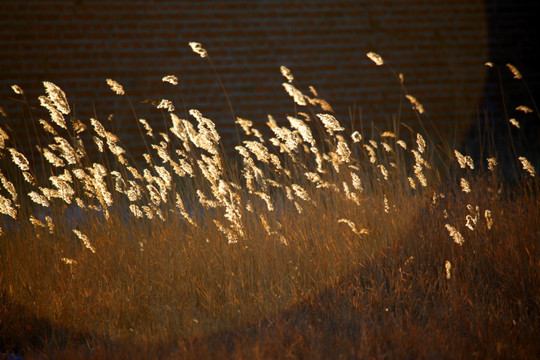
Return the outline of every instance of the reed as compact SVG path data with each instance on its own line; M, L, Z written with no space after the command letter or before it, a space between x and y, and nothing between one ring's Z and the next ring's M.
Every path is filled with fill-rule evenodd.
M269 114L266 133L246 119L236 118L242 132L234 158L225 152L215 124L196 109L189 110L190 119L180 118L171 99L156 103L156 111L166 111L169 131L158 136L145 118L136 122L147 147L143 163L134 161L126 146L98 119L79 120L72 116L66 94L55 84L44 82L46 94L39 99L50 115L50 121L41 119L35 125L41 137L39 162L30 162L7 130L0 127L0 300L0 352L50 358L196 358L377 357L386 354L398 358L423 357L532 357L540 351L536 336L540 328L539 215L539 182L533 164L519 153L519 185L508 185L502 180L496 156L476 159L455 149L446 149L444 161L436 163L432 140L399 123L403 136L385 130L371 139L355 129L347 129L312 87L310 95L301 91L290 70L282 66L283 86L300 110L278 122ZM404 94L421 120L427 110L412 94ZM112 79L105 81L119 97L130 93ZM201 44L189 43L197 55L208 56ZM387 65L379 55L368 53L377 66ZM178 87L178 78L171 74L162 80ZM32 167L44 163L42 172Z

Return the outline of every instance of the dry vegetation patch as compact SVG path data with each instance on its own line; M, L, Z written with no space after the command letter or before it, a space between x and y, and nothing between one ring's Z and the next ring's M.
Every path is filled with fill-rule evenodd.
M147 151L141 165L100 119L79 120L72 116L67 97L57 85L45 82L46 94L39 99L51 118L33 121L40 157L28 159L7 130L0 127L0 234L0 351L32 357L81 358L205 358L326 358L339 357L454 358L535 357L540 351L536 336L540 328L539 218L538 183L534 167L523 154L514 154L519 168L515 184L504 183L495 156L476 159L426 137L397 121L394 128L368 139L354 129L349 129L332 114L331 108L312 88L310 96L300 91L289 69L282 67L285 89L299 107L299 112L280 120L268 115L268 138L247 119L236 118L240 135L236 159L225 153L214 123L197 110L189 110L190 119L179 118L170 99L154 103L168 123L168 133L155 134L148 120L134 118ZM423 106L404 89L402 78L397 79L420 122L428 119ZM121 97L130 92L109 78L106 83ZM211 60L200 44L191 43L196 54ZM387 64L372 52L368 56L379 66ZM163 80L179 87L177 77L167 76Z

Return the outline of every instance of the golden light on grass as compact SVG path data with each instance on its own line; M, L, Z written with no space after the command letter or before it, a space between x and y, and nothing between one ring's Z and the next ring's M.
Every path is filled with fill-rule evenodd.
M175 108L173 104L172 101L166 99L162 99L158 105L157 106L158 109L165 109L170 112L172 112L176 109Z
M192 49L192 51L199 55L202 59L203 58L207 57L207 53L200 43L196 42L189 42L189 45Z
M471 192L470 185L467 179L463 178L460 178L460 184L462 191L466 193L470 193Z
M97 357L114 358L124 351L135 351L135 357L204 357L210 353L226 357L277 358L285 352L310 358L320 348L334 349L336 339L347 338L344 347L356 356L373 340L385 350L384 333L397 326L401 330L392 341L410 341L409 334L439 334L441 314L456 321L437 341L467 340L471 333L487 334L486 343L508 337L505 327L499 336L492 326L519 315L526 329L534 327L535 307L525 309L516 304L534 304L535 276L535 239L522 229L538 233L537 181L534 168L524 156L518 159L527 174L515 188L505 187L496 168L497 157L486 158L489 173L473 162L485 160L445 149L442 165L433 160L432 139L413 131L401 138L399 122L392 129L364 133L334 115L320 113L324 100L310 98L288 82L283 86L296 100L297 113L268 116L269 137L252 121L234 116L242 132L232 158L224 150L216 124L196 109L189 110L190 119L180 119L171 103L149 107L152 112L146 119L133 118L148 146L137 163L108 123L93 118L76 121L68 116L64 93L53 85L41 100L51 118L39 121L38 130L43 135L37 156L27 158L15 139L3 135L0 198L0 299L0 345L14 333L30 359L33 351L50 358L71 358L69 351ZM45 326L26 326L35 322L18 319L28 313L44 322ZM470 324L470 313L462 314L470 308L477 312L478 323ZM113 91L124 94L120 85L110 80ZM166 121L165 126L153 132L155 121ZM201 56L207 54L198 43L193 50ZM281 74L293 82L292 74L280 67ZM528 335L515 327L516 337L522 339ZM364 341L355 329L368 332ZM174 85L171 75L161 79ZM95 159L87 154L98 147ZM293 341L301 350L287 348ZM478 288L490 296L477 296ZM309 348L317 336L317 349ZM33 338L44 339L37 343L27 342ZM508 295L502 295L508 280ZM61 121L71 126L62 130Z
M173 85L177 85L179 84L179 80L178 80L177 76L173 75L168 75L162 78L163 83L164 82L167 82Z
M520 124L519 123L515 118L510 118L512 119L509 119L510 124L511 124L517 128L519 129L520 128Z
M369 52L365 55L378 66L380 66L384 64L384 62L381 56L376 53L372 52Z
M28 171L30 169L29 167L29 163L27 159L24 155L13 148L10 148L9 150L11 154L12 158L14 164L18 166L20 170L24 171Z
M525 157L520 156L519 159L523 167L523 169L527 171L531 177L535 177L535 175L536 173L534 168L527 158Z
M488 166L489 171L494 171L496 166L498 165L497 159L495 158L487 158Z
M291 71L286 67L285 66L281 66L280 69L282 75L286 78L289 83L292 83L294 80L294 78ZM316 97L317 95L316 90L315 92L313 87L312 93L313 92Z
M54 104L57 110L64 114L64 115L68 115L71 111L65 94L58 86L50 82L44 81L43 84L45 88L48 97Z
M447 260L446 262L445 260L445 265L446 279L451 279L451 273L452 267L451 262Z
M520 111L526 114L533 113L533 110L527 106L523 105L520 105L515 108L516 111Z
M493 226L493 221L492 214L490 210L486 209L484 213L484 216L486 221L486 225L489 231Z
M125 92L122 85L120 85L117 81L110 79L106 79L107 86L108 85L109 85L112 91L116 93L118 95L125 95Z
M24 94L23 90L17 85L12 85L11 87L13 91L17 94L22 95Z
M522 79L522 76L520 72L513 64L509 63L506 64L506 65L508 69L513 75L514 79Z
M409 100L412 105L414 110L416 110L419 114L423 114L425 111L423 106L414 96L407 94L406 93L405 97Z
M461 246L462 245L464 244L465 240L459 231L454 227L448 224L445 224L445 226L449 234L455 243Z
M471 157L461 154L458 150L454 150L454 154L460 166L460 168L464 169L467 167L469 167L472 171L474 168L474 163Z
M307 104L305 97L297 88L292 85L288 83L283 83L282 85L290 96L293 98L295 103L300 106L306 106Z

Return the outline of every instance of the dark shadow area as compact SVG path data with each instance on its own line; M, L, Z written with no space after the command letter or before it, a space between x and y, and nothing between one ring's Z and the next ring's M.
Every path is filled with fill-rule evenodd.
M464 145L478 160L482 157L497 155L504 170L505 179L515 179L518 175L515 167L517 156L526 156L537 170L540 165L540 48L537 37L538 19L540 12L540 3L533 1L495 1L487 0L486 5L486 16L489 34L489 60L494 67L486 67L486 78L483 98L478 107L478 111L468 140ZM521 72L522 79L516 79L506 64L513 64ZM515 108L522 105L526 106L534 112L526 113ZM510 123L508 119L517 119L520 129ZM489 148L496 149L497 154L487 154Z

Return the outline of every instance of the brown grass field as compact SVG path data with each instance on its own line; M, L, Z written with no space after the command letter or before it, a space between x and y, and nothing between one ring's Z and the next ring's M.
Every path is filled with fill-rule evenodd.
M301 92L288 69L282 68L285 89L298 105L298 113L275 121L270 115L266 132L243 119L236 120L242 140L235 149L237 157L225 152L213 122L194 109L189 120L178 117L167 100L155 105L170 127L166 134L154 132L148 123L134 119L148 150L142 162L135 162L123 143L97 119L79 120L72 116L67 96L56 85L44 82L46 93L40 100L51 119L31 118L39 144L39 157L25 156L7 127L0 127L0 358L49 359L202 359L206 358L271 359L391 358L396 359L534 359L540 357L540 181L525 154L513 153L512 179L504 174L495 149L488 149L475 159L398 123L369 139L344 125L332 115L328 104L314 93ZM421 104L400 83L403 96L422 124L428 117ZM119 83L106 81L119 96L127 96ZM377 65L388 66L372 52L368 55ZM200 56L209 56L202 47L191 45ZM24 90L14 86L14 91L24 98Z

